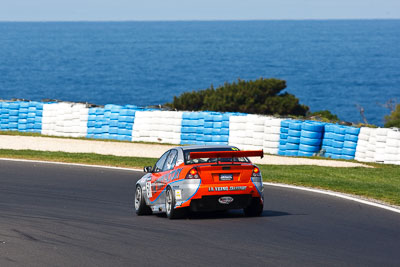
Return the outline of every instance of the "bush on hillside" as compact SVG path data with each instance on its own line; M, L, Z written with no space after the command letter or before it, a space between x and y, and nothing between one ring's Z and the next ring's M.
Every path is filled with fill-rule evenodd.
M331 113L330 111L326 110L320 110L322 111L310 112L307 114L307 118L314 118L321 121L330 122L334 123L339 122L339 119L337 115Z
M292 115L305 116L309 109L308 106L299 104L299 99L293 95L286 92L282 92L286 87L286 81L277 79L267 79L261 78L253 81L238 80L237 82L227 83L215 89L213 86L207 89L198 91L186 92L182 94L178 97L174 97L173 102L165 105L178 110L188 110L199 111L204 110L224 112L238 112L258 114L281 115Z
M385 127L396 127L400 128L400 104L397 104L395 109L392 111L390 115L385 116Z

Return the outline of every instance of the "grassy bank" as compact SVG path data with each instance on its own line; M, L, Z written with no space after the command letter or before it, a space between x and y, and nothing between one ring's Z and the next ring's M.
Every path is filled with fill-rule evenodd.
M364 168L360 167L350 168L341 168L310 166L263 165L259 165L262 171L263 175L265 181L291 184L325 189L367 197L387 202L388 203L400 206L400 166L373 164L374 168ZM24 150L0 150L0 157L5 158L15 158L30 159L66 162L134 168L142 168L146 166L154 165L156 159L148 158L124 157L83 153L47 152Z
M400 205L400 166L393 165L373 164L374 168L352 167L354 168L341 168L314 166L292 166L270 165L260 165L263 175L264 181L283 183L311 187L324 189L372 198L396 205Z
M149 158L129 157L106 155L95 154L89 153L78 153L56 152L35 151L31 150L16 150L0 149L0 158L4 158L27 159L36 160L51 161L60 162L77 163L93 165L99 165L119 167L132 168L138 168L143 169L144 165L145 166L155 165L156 159Z

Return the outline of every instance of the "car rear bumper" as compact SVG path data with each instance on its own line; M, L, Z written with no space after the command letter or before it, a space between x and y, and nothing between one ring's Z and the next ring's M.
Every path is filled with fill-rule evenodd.
M190 207L194 210L200 210L237 209L245 207L248 205L252 198L259 198L263 203L263 185L260 178L260 181L250 181L247 183L228 183L206 184L201 183L200 179L193 179L188 180L184 179L171 184L171 186L175 193L176 199L176 208L183 207ZM223 196L230 196L235 200L231 202L233 203L225 204L218 203L218 199Z
M241 209L246 207L250 205L252 198L251 194L237 194L233 195L220 195L204 196L199 199L192 199L190 203L190 209L193 211L215 211L222 210L237 209ZM228 197L233 201L229 203L225 203L219 200L223 199Z

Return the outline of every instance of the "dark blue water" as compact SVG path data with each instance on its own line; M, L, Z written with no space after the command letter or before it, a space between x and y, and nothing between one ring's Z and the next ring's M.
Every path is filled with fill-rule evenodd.
M357 21L252 21L230 22L178 22L30 23L0 23L0 99L21 98L36 100L47 98L97 103L134 104L141 106L160 104L170 101L181 92L208 88L211 84L215 86L238 79L255 79L261 77L276 77L287 81L287 91L296 95L302 103L310 106L313 111L327 109L339 115L341 119L349 121L362 121L356 106L363 106L369 123L383 125L383 117L389 111L379 105L394 97L400 102L400 20L363 20Z

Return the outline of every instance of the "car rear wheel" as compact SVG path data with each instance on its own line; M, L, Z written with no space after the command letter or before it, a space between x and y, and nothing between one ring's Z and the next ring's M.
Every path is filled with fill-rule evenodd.
M184 217L185 213L185 212L184 208L176 209L175 206L176 202L175 197L173 191L169 186L166 191L166 200L165 202L166 214L169 219L176 219Z
M253 198L249 206L245 208L244 207L244 212L245 216L250 217L256 217L261 216L261 215L263 211L263 204L260 198Z
M151 208L147 206L144 199L142 189L140 185L139 184L136 188L135 193L135 211L137 215L148 215L152 214Z

